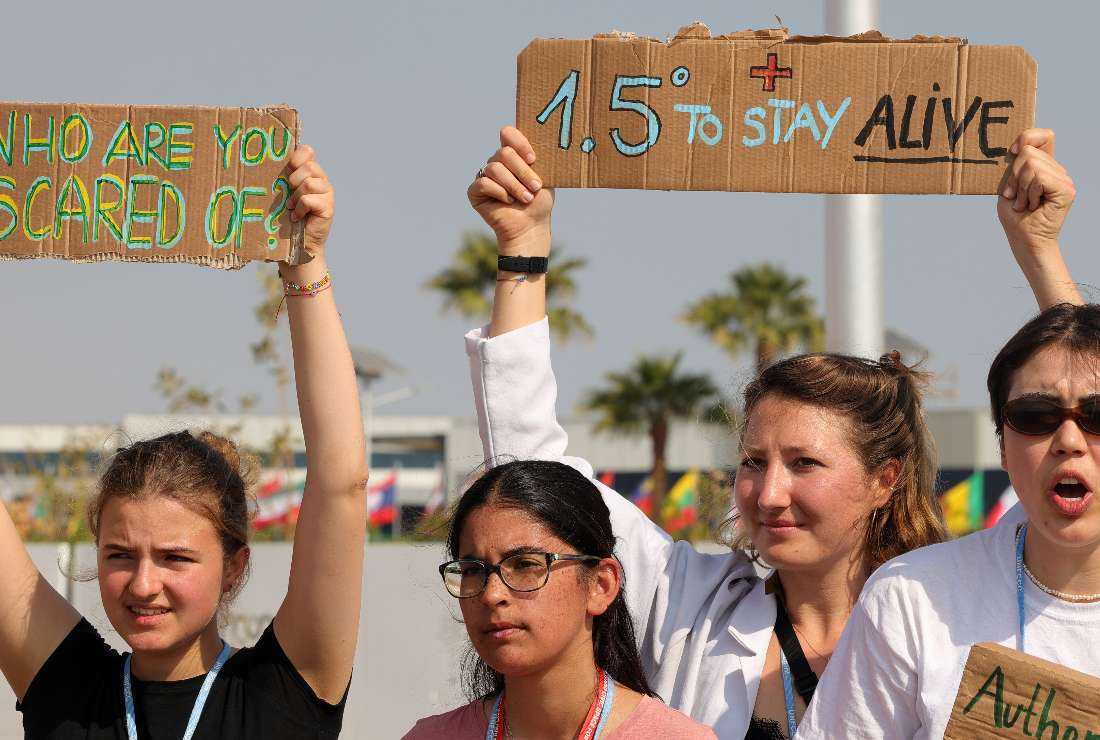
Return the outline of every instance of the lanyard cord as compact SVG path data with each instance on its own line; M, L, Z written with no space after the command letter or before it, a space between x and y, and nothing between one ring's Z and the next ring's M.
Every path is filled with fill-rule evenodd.
M610 715L614 696L615 682L604 670L598 669L597 676L596 695L585 722L577 736L578 740L595 740L600 738ZM506 709L503 702L503 691L494 702L485 736L486 740L503 740L510 735L507 725Z
M191 712L185 732L182 740L191 740L196 729L204 707L217 676L230 654L232 648L225 643L211 670L207 673ZM132 690L131 666L132 654L127 654L124 662L123 673L124 707L126 716L127 730L129 740L138 740L135 705Z
M796 690L808 707L816 689L818 678L806 659L788 614L781 594L776 594L776 618L774 630L780 649L780 666L783 685L786 717L789 737L793 739L797 728L794 697Z
M792 740L795 736L797 729L793 683L791 671L786 655L781 648L780 653L780 659L786 716L788 731L788 737Z
M1018 633L1018 648L1019 652L1025 652L1025 606L1024 583L1024 547L1028 524L1024 523L1018 530L1016 546L1016 577L1019 632Z

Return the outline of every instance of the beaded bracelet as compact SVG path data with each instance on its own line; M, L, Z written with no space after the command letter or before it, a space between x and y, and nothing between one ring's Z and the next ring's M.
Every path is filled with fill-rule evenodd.
M284 279L284 295L294 297L298 295L315 295L331 286L331 274L327 272L319 281L302 285Z
M287 297L312 297L331 288L332 286L332 278L330 273L326 272L322 278L315 282L302 285L281 278L284 285L284 290L283 297L277 307L274 317L277 321Z

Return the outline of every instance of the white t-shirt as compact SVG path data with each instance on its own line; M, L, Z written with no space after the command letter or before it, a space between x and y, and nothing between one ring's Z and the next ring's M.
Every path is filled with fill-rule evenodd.
M979 642L994 642L1018 650L1018 622L1015 565L1016 517L1010 517L990 529L949 542L919 549L894 559L879 568L867 582L797 734L798 738L942 738L948 722L970 647ZM1026 653L1100 677L1100 604L1070 604L1047 595L1025 578Z

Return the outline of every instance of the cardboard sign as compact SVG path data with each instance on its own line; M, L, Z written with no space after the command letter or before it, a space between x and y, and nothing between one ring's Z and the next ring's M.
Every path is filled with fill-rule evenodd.
M944 737L949 740L972 740L976 738L1052 738L1058 740L1100 740L1100 679L1064 667L996 644L982 643L972 647Z
M749 31L713 38L704 24L685 27L669 43L619 33L582 40L535 39L518 57L517 127L531 138L538 158L536 169L545 184L558 187L585 187L826 193L995 193L1005 170L1007 149L1020 131L1033 125L1037 69L1034 61L1022 48L1007 46L973 46L960 39L932 38L892 41L873 31L853 38L789 37L785 29Z
M301 225L291 223L284 207L291 190L286 179L287 161L298 140L298 113L290 107L239 108L124 106L0 102L0 259L53 257L79 261L115 260L194 263L234 269L251 260L300 260Z

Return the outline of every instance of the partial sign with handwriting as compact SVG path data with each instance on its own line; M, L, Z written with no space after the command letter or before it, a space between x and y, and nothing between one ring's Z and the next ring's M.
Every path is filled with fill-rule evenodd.
M982 643L972 647L944 737L948 740L979 740L985 738L1049 738L1053 740L1100 740L1100 679L993 643Z
M936 37L894 42L873 31L853 38L789 37L785 29L750 31L712 38L706 26L694 23L667 42L621 34L603 35L584 40L536 39L518 56L517 125L532 141L538 157L537 170L547 186L827 193L908 193L995 194L1006 169L1009 146L1020 131L1033 125L1037 69L1034 60L1019 47L970 45L962 39Z
M118 260L193 263L225 268L239 267L251 260L300 260L301 224L291 224L285 205L291 191L287 178L289 156L298 141L298 113L290 107L249 108L171 107L0 102L0 259L54 257L78 261Z

